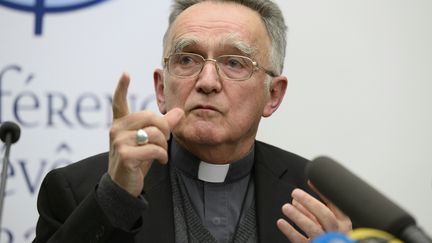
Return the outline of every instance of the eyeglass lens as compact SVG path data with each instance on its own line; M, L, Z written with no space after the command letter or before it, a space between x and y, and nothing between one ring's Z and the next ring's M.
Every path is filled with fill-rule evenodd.
M189 77L197 75L202 69L204 65L207 60L212 61L216 61L216 63L219 74L227 78L237 80L247 79L251 76L254 69L254 64L249 58L241 56L231 55L225 55L217 57L216 60L209 59L205 59L201 56L197 54L187 53L178 53L172 55L169 57L168 70L174 75L181 77Z

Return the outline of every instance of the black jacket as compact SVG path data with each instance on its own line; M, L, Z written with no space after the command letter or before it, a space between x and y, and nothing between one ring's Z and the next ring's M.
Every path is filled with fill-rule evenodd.
M127 232L114 228L104 214L95 197L95 190L102 175L108 170L108 153L102 153L62 168L56 169L47 174L42 184L38 197L38 210L40 215L37 225L35 243L49 242L56 243L117 242L121 243L164 242L171 243L175 240L171 185L167 166L154 163L145 178L144 192L149 203L149 208L143 212L140 221L134 230ZM257 213L257 225L259 242L289 242L276 226L277 219L282 218L281 207L284 203L293 201L290 194L294 188L301 188L309 192L304 173L308 161L296 155L267 144L257 141L255 145L254 177L255 183L255 198Z

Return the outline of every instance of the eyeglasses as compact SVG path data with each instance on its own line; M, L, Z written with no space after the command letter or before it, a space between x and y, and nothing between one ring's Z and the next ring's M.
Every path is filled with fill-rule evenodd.
M163 59L169 74L181 78L190 78L198 76L202 70L206 62L210 61L214 62L219 76L230 80L241 81L249 79L255 71L262 69L264 72L272 77L278 76L273 72L259 66L256 61L244 56L236 55L224 55L217 57L214 59L206 59L201 55L193 53L175 53Z

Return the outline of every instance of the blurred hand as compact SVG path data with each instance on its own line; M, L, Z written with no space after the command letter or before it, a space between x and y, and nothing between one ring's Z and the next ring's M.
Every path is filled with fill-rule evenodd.
M300 229L304 231L307 236L304 236L285 220L280 218L277 222L277 225L281 232L293 243L305 242L309 242L309 240L328 231L335 231L343 233L349 232L352 228L352 224L351 220L326 198L321 195L320 196L326 204L321 202L307 193L300 189L295 189L292 193L293 200L291 204L288 203L282 206L282 210L283 214L295 223ZM309 183L314 190L319 194L319 192Z
M151 166L152 162L156 160L160 163L165 164L168 160L168 146L167 141L173 128L177 125L184 115L183 109L175 108L169 111L165 116L161 116L152 112L148 111L129 113L127 98L127 92L130 80L128 74L123 74L120 79L114 94L112 107L113 111L113 122L110 131L110 140L109 163L108 173L115 183L136 197L141 193L144 186L144 178ZM144 145L138 145L136 141L136 134L138 129L143 129L148 134L149 142Z

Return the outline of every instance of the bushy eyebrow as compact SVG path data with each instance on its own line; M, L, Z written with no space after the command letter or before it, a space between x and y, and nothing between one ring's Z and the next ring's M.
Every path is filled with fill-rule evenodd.
M194 38L190 37L182 37L175 40L174 41L174 53L182 52L186 47L195 45L199 42Z
M241 52L241 54L249 57L253 57L256 56L257 52L257 48L255 46L251 45L238 37L235 33L229 35L222 40L220 44L220 46L223 50L226 46L236 49ZM176 53L181 52L186 48L190 46L198 45L200 41L192 36L188 36L188 37L183 36L178 38L173 41L173 52L171 53Z
M239 50L243 55L250 57L254 57L257 53L257 49L255 46L251 45L243 40L239 38L238 38L236 34L232 34L222 40L222 46L224 46L228 45L234 48Z

